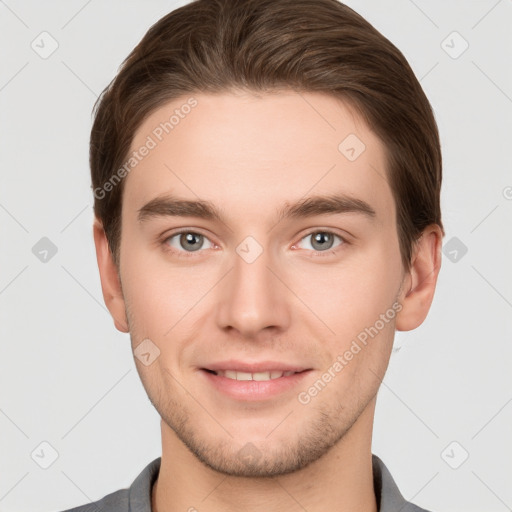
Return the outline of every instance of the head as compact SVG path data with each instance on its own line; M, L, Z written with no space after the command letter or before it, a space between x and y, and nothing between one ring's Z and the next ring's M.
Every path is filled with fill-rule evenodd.
M440 265L440 245L443 233L440 209L441 159L439 137L431 106L405 58L396 47L354 11L335 0L196 0L157 21L133 50L97 102L91 136L90 157L95 217L94 233L104 297L118 329L130 333L135 354L140 346L156 355L149 365L135 359L143 384L164 423L205 465L231 475L266 476L296 471L320 458L357 424L371 419L370 411L389 360L395 330L411 330L422 323L429 310ZM211 385L208 369L227 359L249 362L280 361L305 370L301 383L269 400L246 401L227 396ZM240 454L249 445L260 455L249 464ZM293 421L268 434L291 410Z

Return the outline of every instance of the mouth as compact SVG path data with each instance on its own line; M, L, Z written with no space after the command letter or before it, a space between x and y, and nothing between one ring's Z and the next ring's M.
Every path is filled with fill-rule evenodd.
M275 365L265 368L262 364L251 366L242 364L238 366L229 365L231 368L223 368L219 366L212 368L201 368L199 373L204 376L205 381L210 389L232 399L240 401L262 401L272 399L291 391L298 386L305 376L312 372L312 369L296 368L287 367L279 369Z
M280 370L253 372L255 373L233 370L220 370L216 371L204 368L204 371L224 378L240 381L267 381L290 376L299 373L303 373L300 371L278 371Z

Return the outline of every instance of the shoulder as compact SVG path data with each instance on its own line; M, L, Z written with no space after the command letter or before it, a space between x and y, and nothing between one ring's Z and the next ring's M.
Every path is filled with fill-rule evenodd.
M372 454L374 488L377 500L379 512L394 512L398 510L402 512L431 512L406 500L401 493L390 472L382 460L374 454Z
M66 510L61 512L129 512L129 489L121 489L107 495L100 500Z
M129 512L135 510L139 512L151 512L151 501L152 487L158 476L161 462L161 458L159 457L148 464L136 478L129 488L121 489L111 493L96 501L65 510L60 512Z

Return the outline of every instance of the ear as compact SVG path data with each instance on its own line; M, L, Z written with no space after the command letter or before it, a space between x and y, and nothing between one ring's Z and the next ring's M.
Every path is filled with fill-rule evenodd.
M433 298L442 260L441 251L443 232L438 224L431 224L424 230L414 246L410 270L405 274L402 284L402 288L398 300L403 305L396 318L396 329L400 331L408 331L416 328L423 323L429 311Z
M115 326L118 330L125 333L129 333L128 323L126 315L125 303L117 268L114 262L102 223L95 217L93 228L93 233L97 259L104 301L113 318Z

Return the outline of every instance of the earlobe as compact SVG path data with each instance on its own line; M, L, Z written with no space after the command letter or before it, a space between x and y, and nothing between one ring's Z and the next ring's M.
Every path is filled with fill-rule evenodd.
M442 230L438 225L434 224L427 226L414 246L410 270L404 277L403 286L399 299L402 308L396 318L396 329L400 331L406 331L414 329L423 323L431 306L441 265L441 258Z
M118 330L125 333L129 332L124 299L118 274L117 268L114 262L102 224L96 217L93 226L93 233L97 259L104 301L113 318L115 326Z

